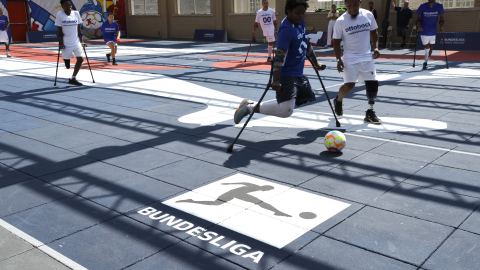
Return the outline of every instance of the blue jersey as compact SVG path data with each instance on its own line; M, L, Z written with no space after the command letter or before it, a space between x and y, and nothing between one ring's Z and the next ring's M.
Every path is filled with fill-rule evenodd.
M304 64L305 60L308 41L306 34L305 22L303 19L300 25L296 26L290 21L286 17L282 22L279 29L278 34L277 47L287 50L287 54L285 60L284 65L281 72L281 77L287 76L302 77L303 75Z
M429 4L430 3L426 2L421 4L417 10L417 14L421 17L421 24L423 31L419 35L431 36L436 35L437 24L439 15L445 12L443 4L435 2L432 8Z
M9 25L9 21L7 17L8 16L3 15L1 16L0 17L0 31L5 31L7 27L8 23Z
M102 25L101 30L105 42L111 41L115 41L116 43L116 39L115 35L120 31L119 28L118 24L114 21L110 24L107 19Z

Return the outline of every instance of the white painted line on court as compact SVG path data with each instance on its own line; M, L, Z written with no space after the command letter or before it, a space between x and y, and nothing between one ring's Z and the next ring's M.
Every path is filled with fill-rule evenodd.
M417 144L393 140L367 136L358 134L348 133L348 136L354 136L359 137L376 140L382 141L395 143L399 144L408 145L425 148L450 152L461 154L476 156L480 156L480 154L462 151L455 150L430 146Z
M47 246L43 243L22 231L8 223L0 219L0 226L1 226L15 235L29 243L63 264L68 267L74 270L86 270L88 269L82 266L68 258L58 252Z

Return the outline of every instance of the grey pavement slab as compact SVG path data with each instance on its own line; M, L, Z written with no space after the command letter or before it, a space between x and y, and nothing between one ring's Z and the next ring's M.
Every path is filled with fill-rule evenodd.
M202 108L186 106L187 105L170 104L166 103L168 104L163 104L152 106L147 107L147 106L141 108L142 110L163 114L177 116L181 116L197 112L202 110Z
M86 164L94 162L95 160L89 157L74 153L67 150L59 149L60 150L51 151L33 156L27 155L26 158L21 156L16 158L9 159L8 161L3 161L3 163L25 173L35 176L40 176L45 175L80 166Z
M268 153L258 151L250 149L243 147L239 147L235 149L232 153L227 153L226 150L228 148L228 144L224 144L223 147L217 149L194 157L194 158L222 166L233 169L237 169L250 166L266 161L270 159L278 156Z
M33 248L33 246L22 239L11 233L11 232L0 226L0 264L4 260L17 255Z
M307 189L356 202L367 204L371 204L375 199L399 183L397 182L382 178L371 176L356 172L338 169L332 169L304 183L300 186Z
M31 249L31 250L8 259L0 262L0 269L5 270L30 269L28 270L42 270L46 269L53 270L66 270L70 269L70 268L62 264L48 255L44 253L37 249Z
M47 245L57 251L88 269L121 269L133 264L170 246L178 242L180 240L131 219L127 217L121 216L58 240Z
M260 269L269 269L292 254L293 253L306 245L319 236L319 234L309 231L280 249L269 245L252 238L246 236L217 225L208 229L209 232L214 232L219 236L225 236L216 244L221 246L235 240L238 244L242 244L248 246L238 249L237 253L242 249L246 252L240 255L234 254L230 251L223 249L197 237L193 237L186 239L186 241L202 249L212 253L234 263L238 264L246 268L255 270ZM252 258L246 258L242 257L252 252L256 252L258 251L263 252L264 254L259 262L255 263Z
M69 191L73 193L80 194L84 191L91 188L104 185L130 176L135 174L134 172L101 162L96 162L74 168L51 174L39 177L41 179L61 188Z
M6 186L20 182L21 182L29 179L33 177L29 175L17 170L10 167L4 165L0 163L0 188Z
M322 236L316 239L311 243L282 262L273 268L275 270L295 270L318 269L356 269L360 270L373 269L416 269L416 267L388 257L384 256L350 245Z
M411 145L403 144L395 142L388 142L370 151L370 153L382 154L383 155L390 156L419 161L422 162L429 163L437 159L441 156L447 152L447 150L434 149L422 147Z
M454 122L462 123L466 124L475 125L479 125L478 119L478 115L469 114L465 113L453 112L451 112L446 115L443 116L438 119L439 121Z
M155 148L162 150L191 157L197 156L223 147L226 144L213 141L194 136L189 136L174 141L155 146Z
M8 112L4 113L1 113L0 116L0 123L15 121L17 121L23 119L29 118L30 116L16 112Z
M104 162L123 168L140 173L147 171L169 164L182 160L187 158L187 157L153 148L147 148L127 154L104 160Z
M30 118L26 119L21 119L16 121L6 122L0 123L0 129L3 130L11 132L26 130L39 127L46 126L53 123L44 120L33 118Z
M464 154L460 153L450 152L435 161L434 160L434 164L452 167L471 171L480 172L480 166L471 166L474 164L480 164L480 156Z
M190 158L163 167L146 172L145 175L185 188L190 189L220 178L234 172L234 170L195 159Z
M135 175L104 185L87 190L82 193L82 197L86 198L117 212L125 213L135 209L152 203L181 192L185 190L184 189L142 175Z
M470 138L464 142L459 144L454 150L467 152L480 154L480 135L476 135Z
M214 141L218 141L230 143L235 139L239 132L239 129L235 127L227 127L226 127L208 132L195 135L199 137ZM265 135L264 133L253 131L246 128L242 133L237 142L239 144L243 144L247 141L249 141L254 138L260 137Z
M454 227L458 227L480 204L480 199L454 194L447 192L430 189L402 183L375 200L372 206L394 212L435 222Z
M129 270L150 270L159 269L160 266L165 269L175 269L196 270L207 269L211 270L238 269L245 269L241 267L187 243L183 242L179 242L173 246L166 249L127 268Z
M425 269L454 270L476 270L480 264L480 248L478 244L480 241L480 235L470 233L458 230L453 233L427 261L423 266Z
M480 198L480 173L471 171L438 165L430 164L418 172L413 175L404 182L416 185L444 191L459 194Z
M480 226L477 224L480 224L480 208L477 208L464 222L460 227L460 229L461 229L472 232L478 234L480 234Z
M249 166L245 168L239 168L239 170L256 175L295 185L298 185L319 175L331 169L333 167L325 166L320 164L307 162L301 160L284 157L275 157L260 163Z
M454 230L452 228L430 222L417 219L382 210L366 207L328 232L327 236L376 252L414 264L419 265L428 258L449 235Z
M88 131L77 130L77 131L70 133L55 136L43 139L41 141L61 148L68 149L77 147L98 142L105 141L111 139L111 137L93 133Z
M402 181L406 179L416 172L423 168L427 163L416 161L392 157L371 153L365 153L345 163L338 166L338 168L359 172L366 175L374 176L388 179L396 181Z
M53 201L31 209L3 218L3 220L20 230L45 244L64 237L84 229L98 224L114 217L118 215L106 208L78 196L71 196L59 200Z
M67 135L65 134L70 134L73 132L79 132L80 130L75 128L59 124L51 123L51 125L25 130L15 132L15 135L16 134L33 139L40 140L51 137L60 136Z
M142 127L141 130L135 131L126 131L114 136L120 139L140 144L148 146L155 147L159 145L177 140L188 136L188 135L176 132L169 130L164 130L163 128L151 127Z
M0 217L2 217L16 213L43 204L59 199L63 197L71 196L72 194L37 179L34 179L1 188L0 189L0 197L2 198L0 201Z
M137 151L147 148L148 147L137 144L113 138L106 141L102 141L95 143L73 148L69 149L69 150L82 155L85 155L98 160L101 160L123 155Z

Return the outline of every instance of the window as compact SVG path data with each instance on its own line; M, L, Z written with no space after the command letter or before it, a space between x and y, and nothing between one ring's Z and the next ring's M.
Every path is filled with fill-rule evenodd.
M210 0L177 0L177 14L209 14L211 13L210 4Z
M443 0L440 2L444 5L444 9L453 8L463 8L474 7L474 0ZM409 2L409 6L412 10L416 10L420 5L420 4L425 3L425 0L410 0ZM403 6L405 0L399 0L399 6Z
M158 14L158 0L132 0L133 4L133 14L131 15L154 15Z
M341 8L345 8L345 6L344 1L324 1L320 2L314 1L310 2L309 0L309 7L307 11L308 12L315 12L316 10L325 9L331 10L332 5L336 5L337 10L338 9Z
M262 0L234 0L234 13L255 13L262 8ZM269 8L275 9L276 4L276 0L269 0Z

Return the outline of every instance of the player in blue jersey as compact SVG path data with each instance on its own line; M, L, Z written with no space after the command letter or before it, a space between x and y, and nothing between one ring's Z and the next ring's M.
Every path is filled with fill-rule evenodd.
M101 29L102 34L105 42L107 46L111 49L110 53L106 55L107 57L108 62L110 62L110 57L112 57L113 63L111 64L116 65L118 65L115 58L117 51L117 44L120 40L121 33L118 25L114 20L114 14L109 12L108 15L108 20L103 23Z
M7 32L10 25L9 21L7 16L3 15L3 10L4 9L0 8L0 43L5 43L6 47L6 53L7 57L11 57L11 55L9 53L9 37Z
M307 57L313 61L314 68L318 70L324 70L326 66L318 63L312 47L307 37L306 33L305 22L303 18L308 6L308 0L286 0L285 13L287 16L282 22L279 29L276 53L273 62L273 78L272 89L276 91L276 100L263 103L258 106L256 113L286 118L292 115L295 106L316 100L315 95L308 80L303 74L305 58ZM234 121L237 125L245 116L252 113L255 106L248 99L244 99L240 104L234 115Z
M423 69L427 69L428 61L433 51L433 45L435 44L437 24L440 23L440 30L443 34L444 18L443 14L445 11L443 5L440 3L435 2L435 0L428 0L428 2L421 4L417 10L417 26L422 42L425 47L425 61L423 64Z

